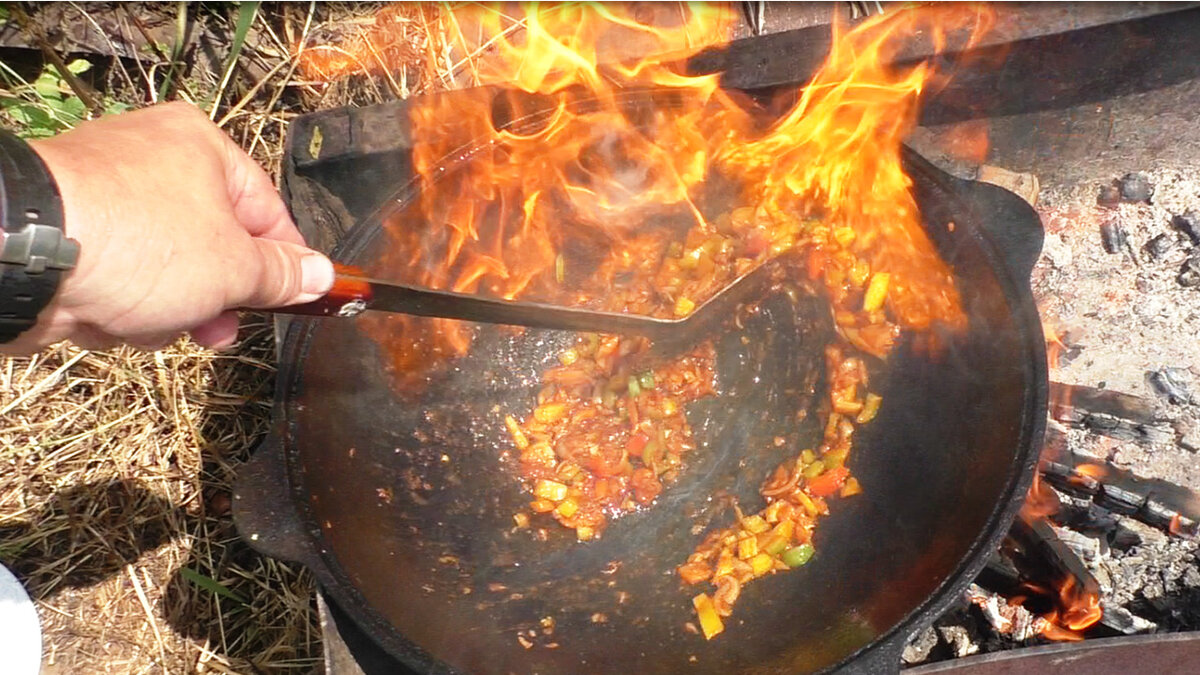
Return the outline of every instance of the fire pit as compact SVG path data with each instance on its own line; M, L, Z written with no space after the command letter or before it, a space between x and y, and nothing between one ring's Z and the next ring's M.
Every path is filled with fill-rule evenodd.
M963 149L979 123L924 128L913 142L955 172L986 176L1018 190L1034 175L1044 183L1041 206L1051 241L1034 277L1048 316L1063 350L1053 374L1073 383L1053 387L1052 424L1042 465L1043 483L1006 542L959 605L932 628L915 636L904 660L913 664L1045 640L1149 632L1157 625L1176 630L1195 628L1184 597L1200 583L1190 541L1200 512L1189 489L1196 479L1180 469L1188 462L1168 459L1195 442L1193 384L1196 350L1151 348L1131 366L1088 341L1089 334L1111 341L1118 326L1133 335L1130 324L1114 326L1111 313L1072 310L1088 302L1085 281L1119 256L1138 293L1181 306L1188 300L1191 235L1187 207L1200 207L1187 175L1127 154L1121 166L1110 163L1085 171L1091 156L1069 137L1057 140L1058 164L1019 140L1021 129L1046 129L1065 114L1045 111L992 123L990 165L982 170ZM336 111L300 120L293 127L287 186L293 210L310 240L328 248L394 189L399 177L411 169L404 145L388 134L405 115L402 104L365 109ZM973 80L962 76L926 113L931 122L1024 109L1001 95L979 111L962 106ZM1154 13L1135 16L1101 16L1071 37L1102 41L1167 24ZM1138 105L1155 96L1180 97L1189 93L1186 73L1161 71L1152 59L1144 61L1143 81L1130 86L1128 77L1115 79L1126 88L1102 93L1106 97L1155 84L1184 81L1163 94L1135 94ZM769 53L780 46L749 40L735 44L725 57L697 58L696 68L724 68L730 80L749 77L738 54ZM341 630L364 671L388 666L330 606L331 636ZM1015 62L1061 37L1043 25L1002 42ZM742 79L737 86L750 89L787 83L773 71L760 80ZM1168 332L1197 328L1195 312L1171 317ZM1068 103L1097 95L1076 90L1055 91ZM1025 102L1039 108L1059 103L1054 96L1032 96ZM1194 11L1170 16L1173 27L1197 21ZM1140 580L1155 575L1161 590L1139 591ZM320 151L313 152L314 129L321 129ZM1130 101L1116 98L1111 108L1119 113ZM1020 176L996 171L994 165L1025 172ZM1102 296L1108 290L1102 281L1091 292ZM1088 354L1106 352L1110 365ZM334 641L329 653L346 655ZM1077 296L1061 293L1068 284ZM1033 47L1017 38L1042 42ZM1088 264L1071 267L1076 257ZM1160 39L1170 44L1170 30Z

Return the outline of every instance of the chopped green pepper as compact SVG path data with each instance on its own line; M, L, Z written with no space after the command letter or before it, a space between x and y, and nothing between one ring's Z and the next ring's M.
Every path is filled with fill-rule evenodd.
M628 390L630 395L634 397L639 396L641 392L641 388L638 382L637 378L631 375L628 379Z
M795 568L804 565L811 560L815 552L814 547L810 544L803 544L789 549L782 554L781 559L789 568Z
M815 478L825 471L826 467L824 462L821 460L815 460L803 470L803 476L807 479Z
M655 380L653 371L648 370L640 375L638 379L641 388L645 390L652 390L655 386Z

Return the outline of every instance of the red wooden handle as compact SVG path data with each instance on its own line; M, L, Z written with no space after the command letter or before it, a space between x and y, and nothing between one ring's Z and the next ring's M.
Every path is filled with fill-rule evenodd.
M318 316L331 316L350 317L362 312L372 299L372 291L370 283L361 277L361 270L345 265L335 264L336 273L334 284L327 294L312 302L280 308L276 311L292 314Z

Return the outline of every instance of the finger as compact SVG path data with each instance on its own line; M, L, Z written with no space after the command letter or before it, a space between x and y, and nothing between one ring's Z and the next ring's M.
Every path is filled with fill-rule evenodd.
M222 313L217 317L197 327L189 332L194 342L202 346L218 350L225 349L236 343L238 337L239 319L236 311L227 311Z
M253 239L248 254L247 273L238 275L233 281L233 293L229 300L229 307L260 308L279 307L313 301L323 296L333 286L334 274L332 263L324 255L295 244L264 239Z
M277 190L266 172L225 134L221 133L227 187L235 218L253 236L304 245L303 240Z

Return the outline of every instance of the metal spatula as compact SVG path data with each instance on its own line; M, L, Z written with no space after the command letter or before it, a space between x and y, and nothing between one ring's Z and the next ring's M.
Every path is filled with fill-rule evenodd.
M527 327L646 336L658 342L677 344L692 344L706 337L717 324L732 315L738 305L761 297L772 277L770 265L762 265L738 278L685 317L676 319L666 319L640 315L598 311L531 302L509 301L393 283L340 272L331 291L323 297L313 302L270 310L277 313L338 317L352 317L369 310Z

